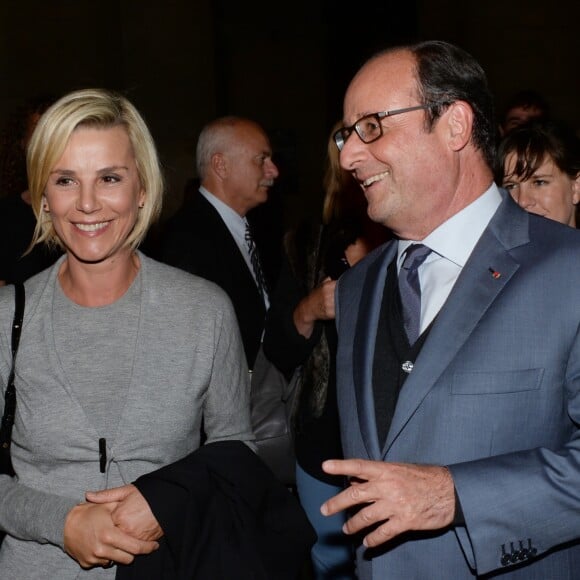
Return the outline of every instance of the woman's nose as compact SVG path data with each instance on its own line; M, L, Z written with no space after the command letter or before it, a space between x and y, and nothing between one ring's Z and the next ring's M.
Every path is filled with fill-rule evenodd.
M90 185L81 185L79 192L79 196L77 202L77 209L85 213L91 213L99 209L99 204L97 195L96 191L94 187Z
M535 205L536 201L535 196L529 187L525 183L521 183L519 189L519 193L518 197L517 202L523 209L528 208Z

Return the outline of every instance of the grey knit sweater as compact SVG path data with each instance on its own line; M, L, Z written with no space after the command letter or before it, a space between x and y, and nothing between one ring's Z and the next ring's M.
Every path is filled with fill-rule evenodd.
M62 293L56 277L62 261L26 282L26 307L16 372L17 411L13 435L12 456L17 478L0 476L0 528L8 533L0 551L0 578L29 580L41 579L114 578L114 569L83 570L62 549L64 520L69 510L84 499L84 491L119 486L182 457L199 447L202 420L209 442L228 439L251 440L248 377L235 315L228 297L215 284L154 261L139 253L141 268L129 291L114 304L100 308L85 308L71 303ZM12 287L0 288L0 386L3 394L11 363L10 336L14 302ZM104 473L99 468L99 442L106 438L107 458Z

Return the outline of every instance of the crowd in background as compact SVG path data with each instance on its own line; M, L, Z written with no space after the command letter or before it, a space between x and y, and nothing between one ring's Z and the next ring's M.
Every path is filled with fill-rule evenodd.
M163 175L156 175L156 199L145 193L146 166L158 164L152 153L139 152L134 131L115 133L118 123L91 111L68 127L68 147L58 145L58 129L45 123L34 132L43 114L62 99L55 96L32 100L13 114L2 133L0 156L0 285L31 280L31 302L46 312L63 309L53 320L55 343L76 357L63 363L43 349L56 385L61 371L82 390L80 407L90 410L98 431L116 433L120 421L128 421L134 438L148 439L139 421L148 422L159 442L123 452L134 456L134 478L196 450L204 442L243 440L253 449L249 400L252 386L277 369L288 382L297 370L301 371L291 418L296 470L289 492L297 497L317 535L305 573L316 579L356 579L354 550L349 536L342 533L348 515L322 516L320 506L345 488L345 476L323 471L323 460L343 458L337 397L337 337L335 301L336 281L359 261L398 235L368 218L366 197L350 173L341 168L336 135L352 139L353 128L333 127L325 144L326 164L321 170L319 218L307 216L291 229L280 216L260 213L282 179L267 132L254 120L233 116L210 119L201 131L184 202L174 215L159 223ZM519 91L498 116L494 171L496 183L524 209L576 229L580 189L580 151L578 133L563 120L554 118L546 101L532 90ZM101 211L87 208L92 201L83 197L84 171L96 174L108 186L123 181L128 166L132 172L125 207L103 194L113 213L126 215L125 229L108 251L123 263L105 272L86 266L101 257L66 233L71 216ZM125 547L95 555L70 537L94 518L87 510L67 519L64 550L84 567L130 563L129 554L157 552L161 536L158 522L133 543L127 534L115 541ZM39 537L30 519L5 541L8 566L20 566L25 540ZM62 519L75 508L65 501L42 514L51 521L44 532L51 543ZM99 351L103 365L121 352L124 357L99 378L100 395L93 395L91 373L101 366L90 357L91 349ZM136 364L141 381L154 377L146 406L133 398L129 387L135 371ZM50 552L40 541L35 563L46 562L74 577L75 568ZM126 505L133 489L90 498L88 506ZM64 209L57 198L78 177L79 203ZM83 462L93 426L81 425L88 443L75 442L72 455ZM93 477L95 490L124 484L127 475L115 472L107 482ZM119 375L127 382L120 403L111 386ZM127 125L142 131L138 139L151 140L135 113ZM66 327L81 318L86 330L67 334ZM16 455L22 467L34 462L29 450ZM105 442L102 450L111 462L119 451ZM46 142L58 152L57 157L41 159ZM35 373L42 373L43 362L29 354L31 366ZM8 489L23 506L28 501L24 491ZM156 393L155 386L174 385L165 397ZM113 149L122 161L109 167L108 156ZM84 96L89 104L108 97L96 93ZM155 428L164 412L173 424ZM47 328L47 318L35 321L38 333ZM117 336L113 320L123 321L123 334ZM165 356L143 357L146 347ZM2 322L9 321L9 308L2 309ZM184 414L184 408L193 404L202 408ZM31 471L34 482L44 481L39 473ZM189 315L186 303L198 304ZM102 349L111 333L116 339ZM113 413L105 401L115 400ZM74 119L73 108L62 111ZM58 412L69 404L62 398ZM63 294L53 284L59 278ZM101 221L84 227L101 228ZM30 144L27 177L26 151Z

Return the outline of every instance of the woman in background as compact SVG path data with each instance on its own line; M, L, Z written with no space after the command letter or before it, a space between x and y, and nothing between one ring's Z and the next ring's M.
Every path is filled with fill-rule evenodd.
M500 143L498 153L498 180L520 206L526 210L573 227L577 226L577 207L580 200L580 140L568 126L554 121L532 121L513 130Z
M367 215L364 194L349 174L340 167L338 151L331 136L327 148L327 163L324 181L325 192L321 223L305 224L285 236L286 258L267 318L264 340L264 352L271 361L288 376L301 366L301 376L296 397L293 420L296 461L296 482L299 499L319 537L311 553L315 579L347 580L355 578L351 540L341 532L345 519L342 514L328 518L320 515L320 505L343 488L342 479L324 473L320 465L325 459L342 457L336 395L335 359L337 340L334 318L334 292L336 281L343 271L353 265L375 247L389 238L388 230L370 220Z
M216 285L146 257L136 249L161 209L163 183L156 150L147 126L133 105L120 95L100 89L87 89L65 95L45 112L32 135L27 156L30 192L37 223L33 244L44 243L62 248L64 254L53 266L26 281L26 307L16 366L16 411L11 450L16 478L0 474L0 529L7 534L0 549L0 568L2 578L41 579L115 578L115 563L129 564L136 555L154 551L163 531L154 523L144 538L134 537L115 525L116 503L85 503L85 492L128 484L144 474L181 459L199 447L202 422L207 441L252 440L247 375L238 328L230 302ZM7 286L0 288L0 390L3 394L11 364L10 331L14 305L14 290Z

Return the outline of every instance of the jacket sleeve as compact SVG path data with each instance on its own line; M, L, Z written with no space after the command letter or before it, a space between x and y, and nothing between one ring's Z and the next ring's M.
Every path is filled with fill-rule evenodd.
M470 564L481 574L520 563L541 556L550 550L568 542L578 540L580 527L580 405L580 330L572 345L566 367L565 384L552 387L564 389L567 408L564 413L569 419L572 426L569 440L558 449L536 448L449 466L465 518L465 527L456 528L457 535Z
M282 267L277 287L272 298L271 305L267 315L263 344L264 352L269 360L274 364L284 373L288 375L297 367L304 362L318 342L322 331L322 326L320 322L316 323L312 335L307 339L298 333L293 320L293 313L298 304L307 294L306 289L293 274L287 257Z

